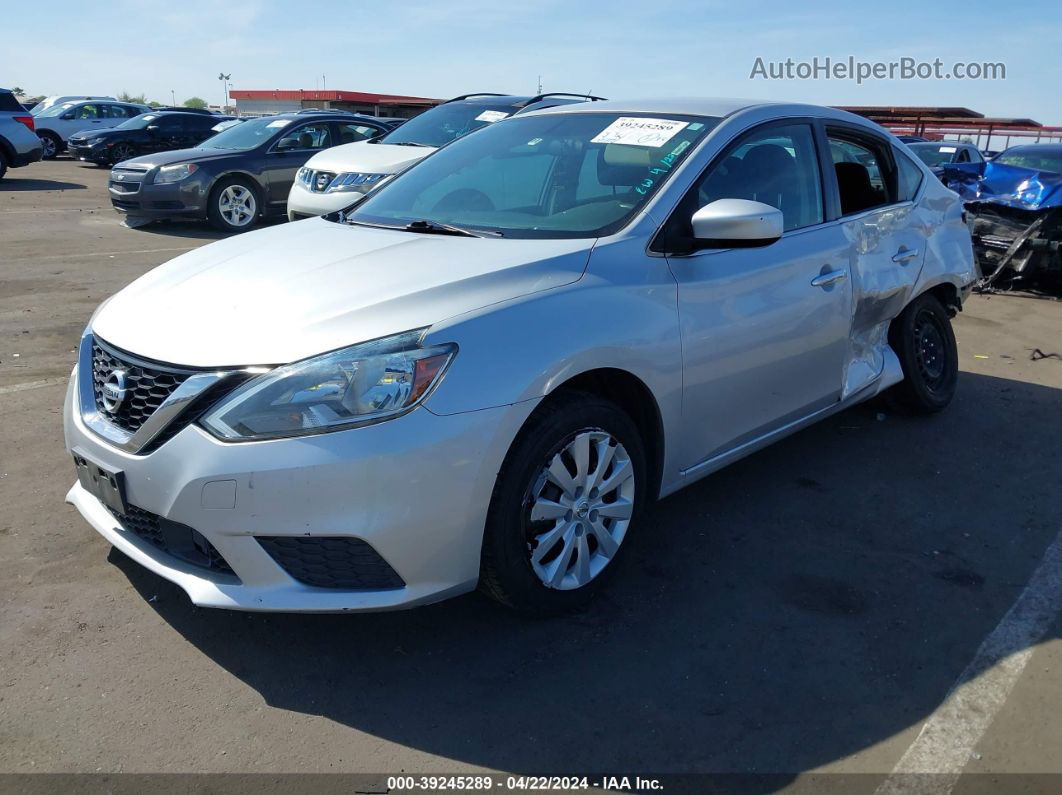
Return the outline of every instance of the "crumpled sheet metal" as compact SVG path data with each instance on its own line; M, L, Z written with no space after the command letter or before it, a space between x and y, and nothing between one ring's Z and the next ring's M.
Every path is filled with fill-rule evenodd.
M950 164L944 166L941 180L949 188L957 193L967 202L980 201L1027 210L1038 210L1062 206L1062 174L989 162L973 164Z

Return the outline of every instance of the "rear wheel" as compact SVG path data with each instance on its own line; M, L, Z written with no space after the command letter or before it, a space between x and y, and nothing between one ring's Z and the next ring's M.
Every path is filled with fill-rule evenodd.
M4 177L8 168L7 158L2 149L0 149L0 180Z
M43 159L54 159L63 148L63 144L60 138L52 132L46 130L38 133L38 136L42 144L43 149L42 156Z
M890 327L889 341L900 360L905 379L890 390L890 395L901 407L916 413L936 413L947 407L955 394L958 376L958 358L956 342L948 313L935 296L924 294L910 303Z
M238 232L247 230L255 224L258 214L258 200L254 188L247 182L238 178L221 181L213 190L209 201L208 216L210 223L216 228L223 231Z
M610 576L641 516L647 493L647 467L643 443L634 422L617 406L592 395L573 393L556 397L534 414L514 443L498 476L485 527L480 588L489 596L516 610L537 614L552 614L582 607Z

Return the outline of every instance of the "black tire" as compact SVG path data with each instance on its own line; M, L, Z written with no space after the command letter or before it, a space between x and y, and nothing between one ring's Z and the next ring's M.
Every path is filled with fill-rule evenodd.
M38 132L38 136L41 140L44 150L42 154L42 159L50 160L56 158L58 154L64 150L65 146L61 138L51 131L45 130Z
M3 179L7 171L8 167L7 157L2 149L0 149L0 179Z
M242 232L252 228L257 222L259 216L262 212L260 194L255 185L245 178L234 177L221 180L215 185L210 194L208 205L208 220L213 227L219 230L227 232ZM228 188L239 188L249 192L254 204L254 209L249 220L242 224L231 223L226 217L226 213L221 203Z
M130 159L137 156L137 150L135 146L131 144L122 142L115 145L111 150L111 165Z
M613 574L640 523L648 498L647 464L644 443L635 424L627 414L608 401L586 393L573 392L554 395L533 414L514 441L497 478L488 513L482 550L480 589L491 598L522 613L548 615L573 611L585 605ZM575 439L585 433L609 435L614 457L605 472L615 473L621 444L633 469L633 494L630 518L616 550L587 583L565 589L548 586L532 566L533 540L553 531L547 523L531 520L531 507L541 490L553 486L545 476L545 468ZM588 524L579 524L574 531L581 545L574 551L569 571L576 572L579 549L589 551L587 567L604 549L597 540L599 534ZM567 545L562 536L545 548L547 561L553 551ZM570 509L565 517L553 521L575 525L579 520ZM545 566L556 564L565 553L559 550ZM616 519L601 519L616 528ZM588 460L600 461L595 451ZM597 523L596 510L588 515ZM619 491L611 498L619 500ZM610 499L603 492L600 499Z
M909 304L890 326L889 343L899 358L905 379L889 391L889 397L900 407L913 413L928 414L939 412L948 406L955 394L959 367L956 341L948 313L937 298L930 294L924 294Z

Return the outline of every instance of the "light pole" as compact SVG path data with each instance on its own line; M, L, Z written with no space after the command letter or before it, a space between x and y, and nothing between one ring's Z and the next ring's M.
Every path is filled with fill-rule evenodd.
M223 82L224 92L224 104L221 112L227 112L228 104L228 92L229 80L232 74L219 73L218 79Z
M171 105L175 107L176 107L175 92L175 90L171 89Z

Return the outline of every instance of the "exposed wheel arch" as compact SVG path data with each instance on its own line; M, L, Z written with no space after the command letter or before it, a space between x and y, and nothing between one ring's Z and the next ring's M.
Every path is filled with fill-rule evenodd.
M592 394L615 403L628 414L637 426L645 448L648 461L650 496L654 500L658 497L663 473L665 446L663 423L659 406L649 387L639 378L628 371L616 368L598 368L581 373L560 384L542 400L544 404L559 394L566 394L574 391Z

